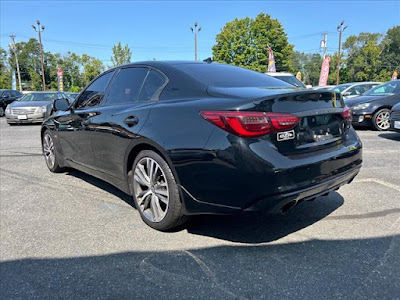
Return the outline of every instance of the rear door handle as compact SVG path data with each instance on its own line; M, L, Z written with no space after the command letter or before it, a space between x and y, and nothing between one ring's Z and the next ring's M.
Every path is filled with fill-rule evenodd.
M128 116L124 121L124 123L128 125L130 127L135 126L139 121L137 117L133 116Z

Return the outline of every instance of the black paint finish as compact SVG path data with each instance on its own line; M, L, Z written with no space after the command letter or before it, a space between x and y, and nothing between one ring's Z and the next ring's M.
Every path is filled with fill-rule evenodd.
M358 172L362 161L362 144L348 122L340 118L344 105L340 95L325 91L297 90L279 80L253 72L240 70L240 74L248 72L263 84L262 86L243 86L237 87L218 82L212 85L196 73L192 74L187 70L201 68L200 75L207 74L207 68L211 64L210 71L220 68L230 76L235 76L236 67L223 65L189 62L153 62L130 64L124 68L140 67L159 72L165 76L165 83L151 100L117 104L107 104L107 97L120 68L115 69L115 74L103 93L96 95L96 105L77 108L82 92L68 110L57 112L44 122L42 130L50 129L56 141L56 149L62 165L73 167L110 182L129 194L129 174L135 154L144 149L152 149L162 155L169 164L181 189L181 196L187 214L211 213L230 213L261 208L269 210L279 208L289 201L314 197L336 189L352 180ZM293 140L277 142L276 133L255 138L242 138L222 130L202 118L198 113L203 110L263 111L295 114L302 118L335 114L340 122L341 129L339 138L317 143L300 144ZM297 137L304 129L298 124L294 129ZM186 64L192 64L191 68L181 67Z

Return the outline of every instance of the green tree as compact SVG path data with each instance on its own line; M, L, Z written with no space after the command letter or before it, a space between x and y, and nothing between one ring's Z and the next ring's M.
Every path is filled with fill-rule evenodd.
M293 65L294 73L301 72L302 76L302 80L305 84L309 84L314 86L318 85L322 64L322 56L318 53L309 54L303 53L296 51L293 56Z
M382 47L381 45L382 35L377 33L361 33L357 36L351 36L347 38L343 45L343 48L347 55L346 66L349 81L360 81L377 80L379 77L379 71L382 64L381 59Z
M122 46L120 41L118 44L113 46L112 50L113 52L113 56L111 57L111 61L114 67L117 66L128 63L130 63L132 54L130 48L129 49L128 45Z
M400 26L395 26L387 31L387 33L382 43L383 47L381 55L382 69L380 72L380 76L382 81L390 80L392 74L394 70L400 71Z
M213 60L239 66L244 67L261 72L266 72L268 68L268 52L266 48L269 46L273 49L276 65L278 71L293 71L292 59L293 51L293 45L289 44L286 34L280 22L266 14L261 13L254 19L249 18L237 19L225 24L221 31L216 37L216 43L213 47Z
M7 89L11 88L11 72L8 67L7 60L7 51L2 48L0 48L0 89Z
M93 79L98 75L103 72L105 68L103 62L98 59L90 56L86 54L82 54L81 58L83 69L83 75L82 73L83 81L84 85L86 85Z

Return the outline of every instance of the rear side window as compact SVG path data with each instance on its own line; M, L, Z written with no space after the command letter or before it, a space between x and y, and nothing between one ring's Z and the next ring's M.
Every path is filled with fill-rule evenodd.
M106 104L112 104L129 103L133 102L137 100L145 78L148 72L148 68L124 68L126 69L121 69L116 78L113 82L109 92Z
M101 76L91 83L86 89L80 96L77 101L76 108L80 108L88 106L95 106L99 104L105 92L112 77L114 73L114 71L105 74Z
M292 85L267 75L246 69L229 65L214 63L209 64L205 63L204 64L196 63L189 63L185 64L177 64L173 66L177 68L208 85L219 87L292 87Z
M150 100L162 87L164 84L166 80L164 76L158 72L153 70L151 70L148 75L147 77L140 93L139 100L144 101Z

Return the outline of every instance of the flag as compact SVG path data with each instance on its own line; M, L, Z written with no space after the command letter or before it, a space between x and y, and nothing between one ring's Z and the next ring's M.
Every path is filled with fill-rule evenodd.
M61 91L62 93L63 89L63 71L64 70L60 69L57 71L58 85L58 91Z
M268 46L266 49L267 49L269 55L268 62L268 71L266 72L276 72L275 62L272 48Z
M397 80L398 75L398 71L396 69L393 73L391 81L392 80L393 82L393 80Z
M324 59L321 70L319 82L318 86L326 86L327 84L327 83L329 72L330 57L329 56Z

